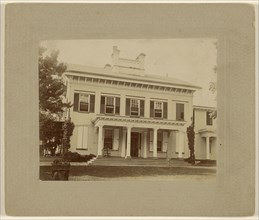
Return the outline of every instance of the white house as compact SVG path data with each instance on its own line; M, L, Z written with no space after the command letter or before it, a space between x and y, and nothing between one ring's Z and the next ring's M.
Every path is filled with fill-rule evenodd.
M112 56L112 65L107 64L104 68L98 68L76 65L69 65L65 77L67 88L67 100L74 104L68 113L75 125L75 127L71 141L71 151L75 151L81 154L94 154L102 157L104 147L110 149L111 155L126 158L134 157L149 158L185 158L189 157L189 152L186 131L187 127L192 123L193 111L193 94L199 87L177 79L160 75L151 75L145 72L145 54L141 53L136 59L125 59L120 57L120 52L116 46L114 46ZM204 156L201 149L199 155ZM204 137L209 133L204 132Z

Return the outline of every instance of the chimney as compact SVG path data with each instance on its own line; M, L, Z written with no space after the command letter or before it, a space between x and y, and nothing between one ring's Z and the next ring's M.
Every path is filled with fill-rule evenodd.
M117 46L113 46L113 54L112 52L113 65L116 65L118 62L120 50L118 50Z
M139 63L141 68L144 69L145 59L146 55L143 53L139 54L139 55L136 59Z
M111 69L111 65L110 64L106 64L104 68L105 69Z

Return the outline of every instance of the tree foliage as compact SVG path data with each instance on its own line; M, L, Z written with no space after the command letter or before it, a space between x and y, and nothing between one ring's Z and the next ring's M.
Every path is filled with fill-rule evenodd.
M187 126L187 131L188 145L190 152L190 156L188 160L190 163L195 164L195 151L194 147L195 139L194 122L188 127Z
M72 105L65 100L66 87L62 78L62 74L66 71L66 65L58 60L59 51L54 51L49 54L51 55L44 55L47 49L40 47L39 52L39 115L40 135L40 139L45 143L49 143L54 139L55 146L62 143L64 137L64 133L66 133L65 137L69 140L66 140L66 148L69 148L70 144L70 137L72 135L74 124L68 118L64 121L60 121L65 111L72 106ZM70 129L67 132L63 125L64 124Z

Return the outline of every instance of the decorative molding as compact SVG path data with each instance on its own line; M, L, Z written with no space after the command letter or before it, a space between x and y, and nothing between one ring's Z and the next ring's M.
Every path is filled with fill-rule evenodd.
M184 126L186 123L186 121L179 121L160 119L141 118L137 118L126 116L113 116L101 115L97 115L92 121L92 122L95 126L99 126L100 124L104 125L108 125L112 122L117 122L121 124L120 126L126 126L126 123L133 123L132 127L142 127L140 126L143 125L143 128L153 128L155 127L159 129L159 125L161 128L168 129L172 129L171 125L172 126L175 126L180 127ZM138 124L136 123L140 123L142 125L136 125Z
M192 95L195 91L195 90L180 88L168 86L164 86L151 84L147 84L138 82L129 82L110 79L106 79L96 78L88 76L79 76L67 75L67 78L74 83L81 83L100 84L98 85L103 84L114 87L114 86L131 88L135 89L136 88L143 90L146 90L157 91L181 94Z

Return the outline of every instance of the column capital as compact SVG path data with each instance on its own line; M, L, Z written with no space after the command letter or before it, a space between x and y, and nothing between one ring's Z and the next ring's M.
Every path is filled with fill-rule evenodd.
M98 128L103 128L104 125L100 124L102 125L98 125Z
M152 129L155 131L159 130L159 128L155 127Z

